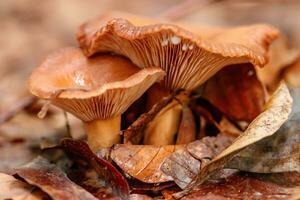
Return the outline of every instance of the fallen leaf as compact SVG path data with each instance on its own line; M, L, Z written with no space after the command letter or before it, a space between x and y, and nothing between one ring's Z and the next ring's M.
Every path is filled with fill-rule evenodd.
M185 178L185 177L190 171L184 168L193 168L194 175L198 173L201 162L205 162L201 159L210 159L230 144L232 140L228 140L228 136L220 136L215 137L209 137L184 145L167 145L163 146L147 145L141 145L119 144L115 145L111 152L111 157L116 164L126 173L139 180L146 183L161 183L174 180L178 185L180 180ZM181 162L186 162L184 166L178 165L173 159L180 159ZM178 183L177 182L178 176L180 176Z
M32 143L39 144L42 138L46 138L61 137L66 133L65 124L65 120L62 112L57 113L50 116L44 119L39 119L36 115L32 115L22 111L11 119L11 120L5 123L0 126L0 132L4 137L9 138L21 138L32 141Z
M34 158L35 154L28 142L24 141L15 142L0 138L0 161L1 159L0 166L0 172L2 172L8 174L14 174L14 169L30 161Z
M166 174L172 177L175 183L181 188L185 188L188 184L194 180L201 168L202 162L205 160L198 160L189 154L187 151L183 150L177 150L177 151L170 155L164 162L162 166L162 171Z
M43 200L50 199L47 194L46 194L34 186L30 185L26 183L16 179L12 176L2 173L0 173L0 199L7 200L9 199L14 200Z
M268 137L263 139L239 152L230 162L226 164L226 167L231 168L239 169L245 171L264 173L271 173L286 172L295 171L300 172L300 133L299 135L300 127L299 123L300 117L300 108L299 110L300 100L292 94L294 100L292 109L292 113L288 121L274 134ZM297 93L300 94L300 90L295 90L291 93L293 94Z
M39 157L29 163L21 167L17 168L16 173L30 184L34 185L40 188L55 200L97 200L94 196L79 186L74 183L59 169L55 165L50 163L46 159Z
M201 140L196 141L188 144L185 149L181 149L177 150L172 154L165 159L163 165L162 163L161 169L165 174L171 176L176 184L181 188L185 188L188 185L195 179L202 168L213 158L217 155L228 146L232 143L233 138L229 137L226 135L219 134L217 137L206 137Z
M298 172L284 172L280 173L252 173L253 177L257 178L264 181L268 181L282 186L289 187L296 187L300 186L300 173Z
M292 103L292 99L289 92L287 86L282 82L270 99L266 105L265 111L258 116L248 127L245 132L238 137L230 146L223 151L201 170L196 179L180 194L178 196L184 195L189 192L189 190L196 186L201 184L212 174L216 171L223 168L230 160L242 150L248 146L253 144L265 138L274 134L288 118L289 114L291 113Z
M265 101L265 92L263 86L257 78L255 70L252 64L238 64L236 65L232 65L225 67L216 74L210 79L206 83L203 87L202 96L215 106L226 115L231 119L235 120L244 121L252 121L256 117L262 112Z
M174 180L171 177L166 175L160 170L160 167L166 157L172 154L176 150L184 148L184 145L168 145L164 146L144 145L135 145L123 144L115 145L111 152L111 157L114 162L125 172L131 176L141 181L148 183L160 183Z
M113 194L122 198L123 199L128 199L129 195L129 186L127 181L123 175L109 162L99 157L92 152L86 142L81 141L77 141L70 139L63 139L61 142L61 146L68 152L81 158L90 164L95 170L106 182L107 186L111 186L113 190Z
M286 199L291 196L294 190L291 188L283 187L270 182L264 181L250 177L238 175L234 175L228 178L219 180L216 182L207 182L196 189L190 194L182 198L184 200L196 199L203 200L208 200L212 199L217 200L229 200L227 199L234 200L250 199L261 200L277 200Z
M146 127L162 109L170 103L178 93L180 91L176 91L170 95L164 98L152 107L148 112L143 114L132 124L124 131L123 130L124 138L124 143L126 143L139 144L143 136L143 134L142 136L143 131Z
M35 102L36 100L36 98L32 96L29 95L20 100L16 103L14 104L5 111L4 112L0 114L0 125L4 123L10 119L19 112L25 108L29 106Z

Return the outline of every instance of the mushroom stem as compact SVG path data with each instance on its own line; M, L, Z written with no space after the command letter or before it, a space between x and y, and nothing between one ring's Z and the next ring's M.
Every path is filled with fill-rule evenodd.
M153 120L146 128L144 133L144 144L155 145L165 145L174 144L175 140L175 136L178 130L179 125L181 117L182 107L175 99L165 107L163 108ZM149 109L162 98L166 96L170 95L170 92L162 87L162 86L158 84L154 84L148 91L147 107Z
M86 122L84 123L88 138L88 143L91 149L95 152L100 149L103 148L110 147L114 144L118 143L120 140L120 130L121 118L122 117L119 116L111 118L95 120L90 122Z

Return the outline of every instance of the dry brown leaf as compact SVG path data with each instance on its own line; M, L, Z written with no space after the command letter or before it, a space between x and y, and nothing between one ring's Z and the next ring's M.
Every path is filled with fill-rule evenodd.
M39 157L29 163L23 166L18 168L16 171L18 175L26 180L27 182L40 188L55 200L97 200L94 196L85 190L68 179L68 177L59 169L53 164L50 164L45 158Z
M269 173L288 172L295 171L300 172L300 133L299 135L300 127L299 123L300 117L300 107L299 109L300 102L299 98L300 90L292 90L292 95L294 100L292 109L292 113L289 119L276 133L271 136L261 140L254 144L246 148L237 154L230 162L226 164L226 167L238 169L244 171L256 172L261 173Z
M181 188L185 188L188 185L195 179L202 168L213 158L217 155L228 146L232 143L233 138L229 137L226 135L219 134L217 137L206 137L200 140L187 144L186 148L177 150L165 159L163 165L162 163L161 169L165 174L171 176L176 184Z
M127 199L130 193L130 189L128 183L126 179L113 164L102 157L98 156L92 152L87 143L83 141L78 141L66 138L61 141L61 146L69 153L76 156L78 158L82 159L88 163L97 173L102 180L105 185L107 189L107 195L111 195L119 197L123 199ZM102 149L105 151L108 149Z
M116 164L126 173L139 180L148 183L160 183L174 180L178 184L187 176L194 178L199 171L201 163L211 159L231 143L231 139L226 136L221 135L217 137L208 137L201 140L190 143L186 145L168 145L164 146L144 145L138 145L120 144L115 146L112 150L111 157ZM186 162L184 166L179 165L173 160L177 159L181 162ZM191 176L189 168L193 168ZM190 182L185 181L185 185Z
M252 121L256 117L262 112L265 101L265 94L263 86L257 78L256 73L254 67L250 64L241 64L237 65L233 65L225 67L216 74L210 79L207 82L203 87L203 94L202 96L215 106L226 115L231 119L235 120L248 121Z
M233 143L201 170L196 180L189 185L186 190L177 195L180 196L186 194L193 186L198 185L202 183L213 173L217 170L221 169L237 154L242 150L248 146L253 144L265 138L274 134L288 118L292 108L292 99L289 92L287 86L282 82L270 99L266 105L265 111L258 116L248 127L245 132L238 137Z
M180 91L175 91L175 92L168 96L163 98L156 104L146 113L142 114L139 118L126 129L123 134L124 134L124 143L140 144L139 143L143 137L142 133L144 132L142 132L146 127L162 109L170 103L178 93Z
M65 131L65 120L62 112L56 113L44 119L39 119L36 115L32 115L22 111L11 119L10 121L5 123L1 125L0 130L1 135L8 138L21 138L30 140L34 143L38 144L42 138L62 137Z
M49 199L47 194L46 194L37 188L26 183L16 179L12 176L2 173L0 173L0 199L5 200L5 199L20 200L44 200Z
M114 161L120 167L128 174L137 179L147 183L157 183L170 181L174 180L172 178L164 174L160 169L160 167L166 157L172 154L176 150L185 148L183 145L168 145L164 146L142 145L127 145L119 144L114 147L111 153L111 157Z
M191 110L188 106L183 106L182 111L181 121L178 130L177 138L176 140L176 144L186 144L196 140L196 129L195 120L193 114Z
M23 139L19 139L11 140L3 139L0 137L0 166L0 172L3 172L7 174L14 174L14 168L18 167L28 162L34 158L35 154L28 143L28 142L21 140Z
M190 200L195 199L204 200L208 200L212 199L217 200L229 200L227 199L234 200L252 199L259 200L277 200L286 199L291 196L295 189L291 188L283 187L279 185L265 181L264 181L250 177L237 175L233 175L224 179L219 180L216 182L209 182L200 186L192 193L182 198L184 200Z

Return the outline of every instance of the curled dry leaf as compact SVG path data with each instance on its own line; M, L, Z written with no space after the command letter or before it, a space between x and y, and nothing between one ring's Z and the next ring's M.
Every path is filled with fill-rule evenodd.
M186 144L196 140L196 129L195 120L193 114L191 110L188 106L183 106L182 111L181 121L179 127L176 142L176 144Z
M178 93L180 91L175 91L174 93L168 96L163 98L156 104L146 113L142 114L138 119L123 132L124 136L124 143L140 144L139 143L143 137L142 133L144 132L142 132L146 127L162 109L168 105L174 98Z
M299 122L300 118L299 99L294 93L298 93L299 96L300 90L294 90L292 94L294 100L293 105L291 117L289 119L276 133L269 137L263 139L239 152L230 162L226 164L226 167L231 168L239 169L245 171L264 173L269 173L288 172L295 171L300 172L300 156L299 152L300 148L300 133L299 135L300 127Z
M291 188L283 187L279 185L257 179L250 177L245 176L233 175L233 176L222 179L217 182L208 182L200 186L192 193L182 198L184 200L196 199L203 200L207 200L211 199L218 200L226 200L228 199L233 200L249 199L262 200L277 200L286 199L291 196L294 190Z
M0 199L25 200L44 200L49 199L48 195L43 192L34 186L32 186L26 183L16 179L12 176L2 173L0 173Z
M16 171L18 175L27 181L27 182L40 188L55 200L97 200L94 196L79 186L74 183L59 169L55 165L50 163L46 159L39 157L29 163L21 167L19 167Z
M207 82L204 86L203 92L202 96L210 102L226 115L230 118L234 120L251 121L261 113L263 109L263 105L265 104L265 94L263 86L257 78L255 70L252 64L240 64L238 65L233 65L225 67L216 74L210 79Z
M205 138L200 141L198 141L185 145L167 145L163 146L147 145L140 145L118 144L112 150L111 157L118 166L131 176L141 181L148 183L161 183L174 180L178 184L184 180L186 176L193 177L199 172L200 166L204 162L204 158L208 160L214 157L219 152L229 145L231 141L227 136L221 135L217 137ZM178 165L175 159L177 159L186 165ZM189 169L189 168L192 168L192 176ZM186 180L185 185L188 183Z
M65 139L61 141L61 144L63 148L70 153L75 155L81 158L90 164L95 170L106 182L107 186L111 186L113 190L113 194L122 198L123 199L128 199L129 195L129 186L127 181L123 175L109 162L101 158L94 154L86 143L82 141L77 141L70 139Z
M185 149L180 149L176 151L165 159L163 165L162 163L161 169L164 173L172 177L174 181L180 188L184 188L188 185L194 180L201 169L213 158L217 155L228 146L232 143L233 138L221 134L216 137L206 137L201 140L198 140L187 145Z
M186 194L191 188L202 183L212 174L217 170L222 168L236 155L242 150L247 147L265 138L274 134L288 118L289 114L291 113L292 103L292 99L289 92L287 86L282 82L270 99L266 105L265 111L258 116L248 127L245 132L240 135L233 143L220 154L216 157L200 171L197 178L187 187L185 191L177 195L180 196Z

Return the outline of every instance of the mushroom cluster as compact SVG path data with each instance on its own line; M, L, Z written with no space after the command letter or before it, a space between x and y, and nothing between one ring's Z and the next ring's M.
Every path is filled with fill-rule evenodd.
M57 51L46 58L42 64L34 70L29 81L29 88L32 94L44 99L50 99L51 103L71 113L83 121L88 135L88 143L94 151L104 147L108 147L120 142L120 130L121 116L128 108L132 104L146 92L148 110L163 97L178 89L184 89L187 94L182 102L188 102L189 94L208 80L224 67L231 66L241 67L246 66L262 67L268 62L268 48L270 44L278 35L277 29L267 25L261 24L231 28L210 28L180 23L157 23L160 21L121 13L104 15L81 26L77 35L80 48L72 47ZM184 105L177 100L173 100L170 104L165 107L144 130L144 144L166 145L174 143L174 138L178 130L179 123Z

